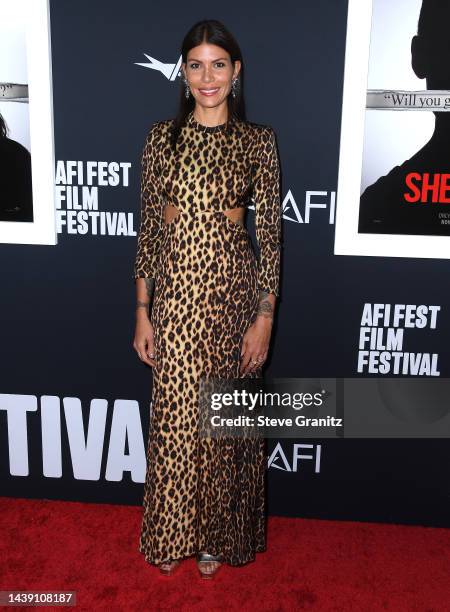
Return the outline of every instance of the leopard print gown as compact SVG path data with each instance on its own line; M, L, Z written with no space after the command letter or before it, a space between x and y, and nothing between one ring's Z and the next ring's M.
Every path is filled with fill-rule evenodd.
M149 563L157 564L170 559L180 559L204 550L212 554L222 554L226 563L237 566L255 559L255 553L265 551L265 484L266 462L265 440L238 438L231 441L205 439L198 435L198 405L199 377L238 378L243 335L256 317L259 289L279 295L281 216L279 190L279 165L273 128L232 118L222 125L207 127L195 121L192 110L181 130L175 155L168 140L171 120L156 121L149 130L142 155L141 192L141 219L133 278L156 278L151 318L154 330L156 365L153 369L153 384L142 521L139 548ZM230 219L224 212L248 204L251 197L255 205L255 230L260 253L257 261L246 226ZM166 225L164 221L164 205L170 203L178 209L178 215ZM250 377L262 377L260 369L246 375Z

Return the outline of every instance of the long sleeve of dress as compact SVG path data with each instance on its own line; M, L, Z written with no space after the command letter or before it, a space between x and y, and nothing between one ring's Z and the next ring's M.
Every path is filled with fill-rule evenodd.
M265 126L261 134L255 157L255 165L253 183L253 199L255 206L255 231L259 249L258 274L258 285L259 289L279 296L279 284L281 249L281 224L280 181L280 168L276 145L275 134L271 127Z
M138 278L154 278L157 270L162 236L164 219L163 220L165 199L161 179L161 171L160 156L158 146L160 131L156 122L151 127L145 141L141 159L141 174L140 189L141 213L137 244L137 249L134 266L134 281Z

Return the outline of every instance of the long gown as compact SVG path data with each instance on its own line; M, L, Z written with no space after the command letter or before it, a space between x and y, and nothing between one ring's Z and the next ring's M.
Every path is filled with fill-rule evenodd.
M266 452L264 439L207 440L198 434L198 398L200 377L239 378L243 336L256 317L260 290L278 295L281 245L281 217L279 183L279 163L274 132L271 127L232 118L222 125L208 127L196 122L191 111L182 127L175 154L171 149L169 139L171 120L158 121L150 127L143 149L141 167L141 218L133 278L155 278L155 284L151 320L154 330L156 365L153 369L152 401L139 549L149 563L157 564L172 559L181 559L203 550L213 554L222 554L227 564L240 565L255 559L255 553L266 550L265 507ZM255 206L255 230L260 254L257 260L246 226L230 219L224 212L250 203L251 198ZM169 223L164 223L164 204L175 205L179 214ZM261 378L260 367L246 376Z

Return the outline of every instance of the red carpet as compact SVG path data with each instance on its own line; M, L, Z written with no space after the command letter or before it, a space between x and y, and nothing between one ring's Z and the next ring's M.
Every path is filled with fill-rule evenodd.
M361 612L382 611L429 612L450 610L450 531L446 529L274 517L269 518L268 552L257 554L256 561L240 568L222 567L213 581L201 580L192 558L184 562L173 577L161 577L156 568L148 564L137 550L141 511L139 507L40 500L0 498L1 534L0 551L1 555L0 590L76 590L77 606L65 610L153 611L157 610L180 611L249 610L278 612L299 610Z

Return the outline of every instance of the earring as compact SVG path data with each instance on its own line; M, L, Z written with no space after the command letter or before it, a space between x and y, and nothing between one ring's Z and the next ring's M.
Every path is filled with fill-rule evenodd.
M186 78L184 76L185 90L185 95L186 99L188 99L190 95L190 90L188 82Z
M236 97L236 93L238 89L239 83L238 79L237 77L232 80L232 84L231 91L233 97Z

